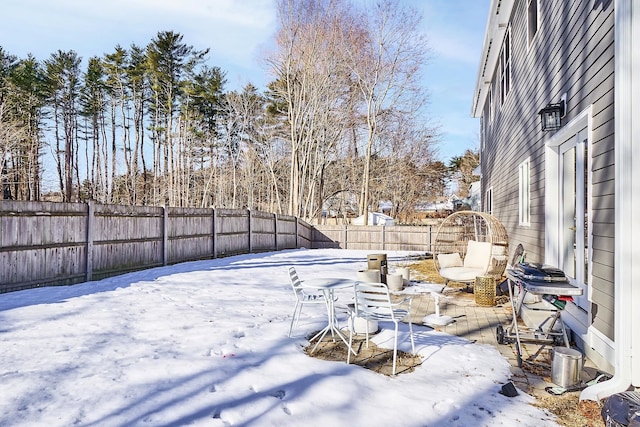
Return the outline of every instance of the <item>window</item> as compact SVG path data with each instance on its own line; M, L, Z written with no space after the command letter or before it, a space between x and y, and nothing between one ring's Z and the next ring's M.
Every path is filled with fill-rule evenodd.
M489 98L489 121L492 122L494 117L494 107L493 94L494 88L493 81L490 85L488 96Z
M510 90L511 82L511 69L510 65L511 55L511 50L510 35L511 29L510 25L506 32L506 33L499 60L500 98L500 104L503 104Z
M491 186L490 188L486 190L485 196L485 200L484 211L492 216L493 212L493 190Z
M530 161L528 159L519 165L519 225L530 226Z
M528 40L529 46L537 33L539 26L539 4L538 0L528 0L527 11L527 20Z

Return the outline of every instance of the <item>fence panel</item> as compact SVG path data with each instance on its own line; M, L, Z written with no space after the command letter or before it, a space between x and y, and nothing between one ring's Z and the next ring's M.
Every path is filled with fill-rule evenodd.
M108 205L99 205L95 204L93 222L91 229L92 237L92 279L98 279L119 273L163 265L163 234L164 212L163 208L155 207Z
M167 251L167 263L172 264L187 261L212 258L214 255L214 238L213 229L214 214L213 210L209 208L184 208L172 207L168 209L168 219L167 230L168 234Z
M347 239L345 235L347 231L347 225L317 225L313 228L312 235L312 248L316 249L331 248L339 248L346 249L346 243Z
M378 250L392 250L432 252L432 244L437 228L431 225L423 226L369 226L347 225L316 225L313 229L312 248L332 248Z
M426 226L393 226L385 227L385 234L384 241L385 249L390 250L414 250L432 252L432 243L438 229L428 225Z
M86 265L86 227L87 205L66 203L3 201L0 206L0 292L17 290L57 283L67 284L83 278Z
M297 238L301 233L305 233L305 237L308 230L298 226L298 218L294 216L284 215L276 215L277 226L277 246L278 250L288 248L292 248L305 247L310 248L307 237Z
M216 235L216 256L227 256L245 253L249 253L250 243L250 211L246 210L216 209L216 221L215 225Z
M256 211L251 211L251 246L252 252L264 252L277 250L276 241L276 219L274 214Z

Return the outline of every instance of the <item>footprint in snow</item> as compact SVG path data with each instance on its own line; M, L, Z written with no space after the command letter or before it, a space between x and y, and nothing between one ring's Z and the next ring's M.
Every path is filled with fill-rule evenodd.
M451 400L444 400L446 401L441 401L434 404L433 407L434 411L439 415L444 415L451 412L455 409L455 406Z
M278 390L269 394L271 395L269 396L283 400L286 395L286 392L283 390Z

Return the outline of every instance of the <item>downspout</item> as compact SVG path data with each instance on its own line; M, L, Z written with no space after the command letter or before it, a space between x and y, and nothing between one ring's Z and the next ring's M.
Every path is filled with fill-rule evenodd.
M633 138L638 136L638 126L633 126L633 99L640 91L640 86L634 87L633 72L640 73L640 55L633 52L633 38L639 36L633 32L640 30L640 8L634 8L634 0L614 0L615 60L615 104L614 108L615 124L615 252L614 319L614 375L612 379L589 387L582 391L579 399L598 401L616 393L628 390L633 381L632 357L633 353L633 324L637 325L639 315L633 313L633 303L640 300L640 295L634 293L633 285L638 284L639 268L633 264L640 253L636 244L640 235L640 228L633 217L638 204L633 187L638 185L639 172L634 171Z

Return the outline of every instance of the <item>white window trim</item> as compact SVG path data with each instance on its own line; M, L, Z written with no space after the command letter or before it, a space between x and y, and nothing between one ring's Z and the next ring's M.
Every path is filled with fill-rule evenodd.
M481 143L481 154L483 150L484 152L485 146L485 141L487 137L487 125L483 114L483 117L480 117L481 139L480 137Z
M494 85L493 80L490 84L489 92L488 97L489 95L489 122L492 123L494 119L495 102Z
M485 195L485 201L484 212L489 214L492 215L493 213L493 187L491 186L486 190Z
M531 226L530 215L530 207L531 203L530 188L530 158L528 158L520 164L518 168L519 178L519 226Z
M498 72L497 80L499 84L498 85L500 89L499 97L500 109L505 104L509 93L511 93L513 85L512 76L512 51L511 47L512 43L511 30L511 24L509 24L504 36L500 52L498 56L498 61L499 63L497 68ZM505 50L508 50L508 61L505 61ZM505 93L505 91L507 84L507 79L509 83L509 91ZM502 76L503 71L507 76L505 77Z
M527 26L527 49L529 49L534 43L540 32L541 26L541 0L528 0L526 6L527 20L526 18ZM530 3L535 1L537 10L536 19L536 23L537 27L536 32L533 37L530 38L530 33L531 31L529 25L529 18L528 14Z
M545 142L545 182L550 183L558 182L560 174L559 159L560 154L559 149L560 145L579 130L586 127L590 146L593 131L592 120L592 105L589 105L554 135ZM558 185L547 185L545 189L545 235L545 250L544 263L552 265L560 265L560 259L558 241L560 222L557 210L549 207L558 205L558 201L561 196ZM593 348L601 347L595 343L593 333L595 329L589 326L591 313L585 313L580 310L575 310L579 315L570 309L563 312L563 321L582 340ZM590 221L587 226L590 231L588 247L593 248L593 230L591 206L591 195L592 177L590 172L587 177L588 183L588 202L586 207ZM592 301L593 286L589 286L587 296L588 300ZM591 160L593 154L590 154L586 166L588 171L592 169ZM592 261L592 253L590 252L587 257ZM591 265L587 271L592 272ZM593 283L592 276L588 282Z

